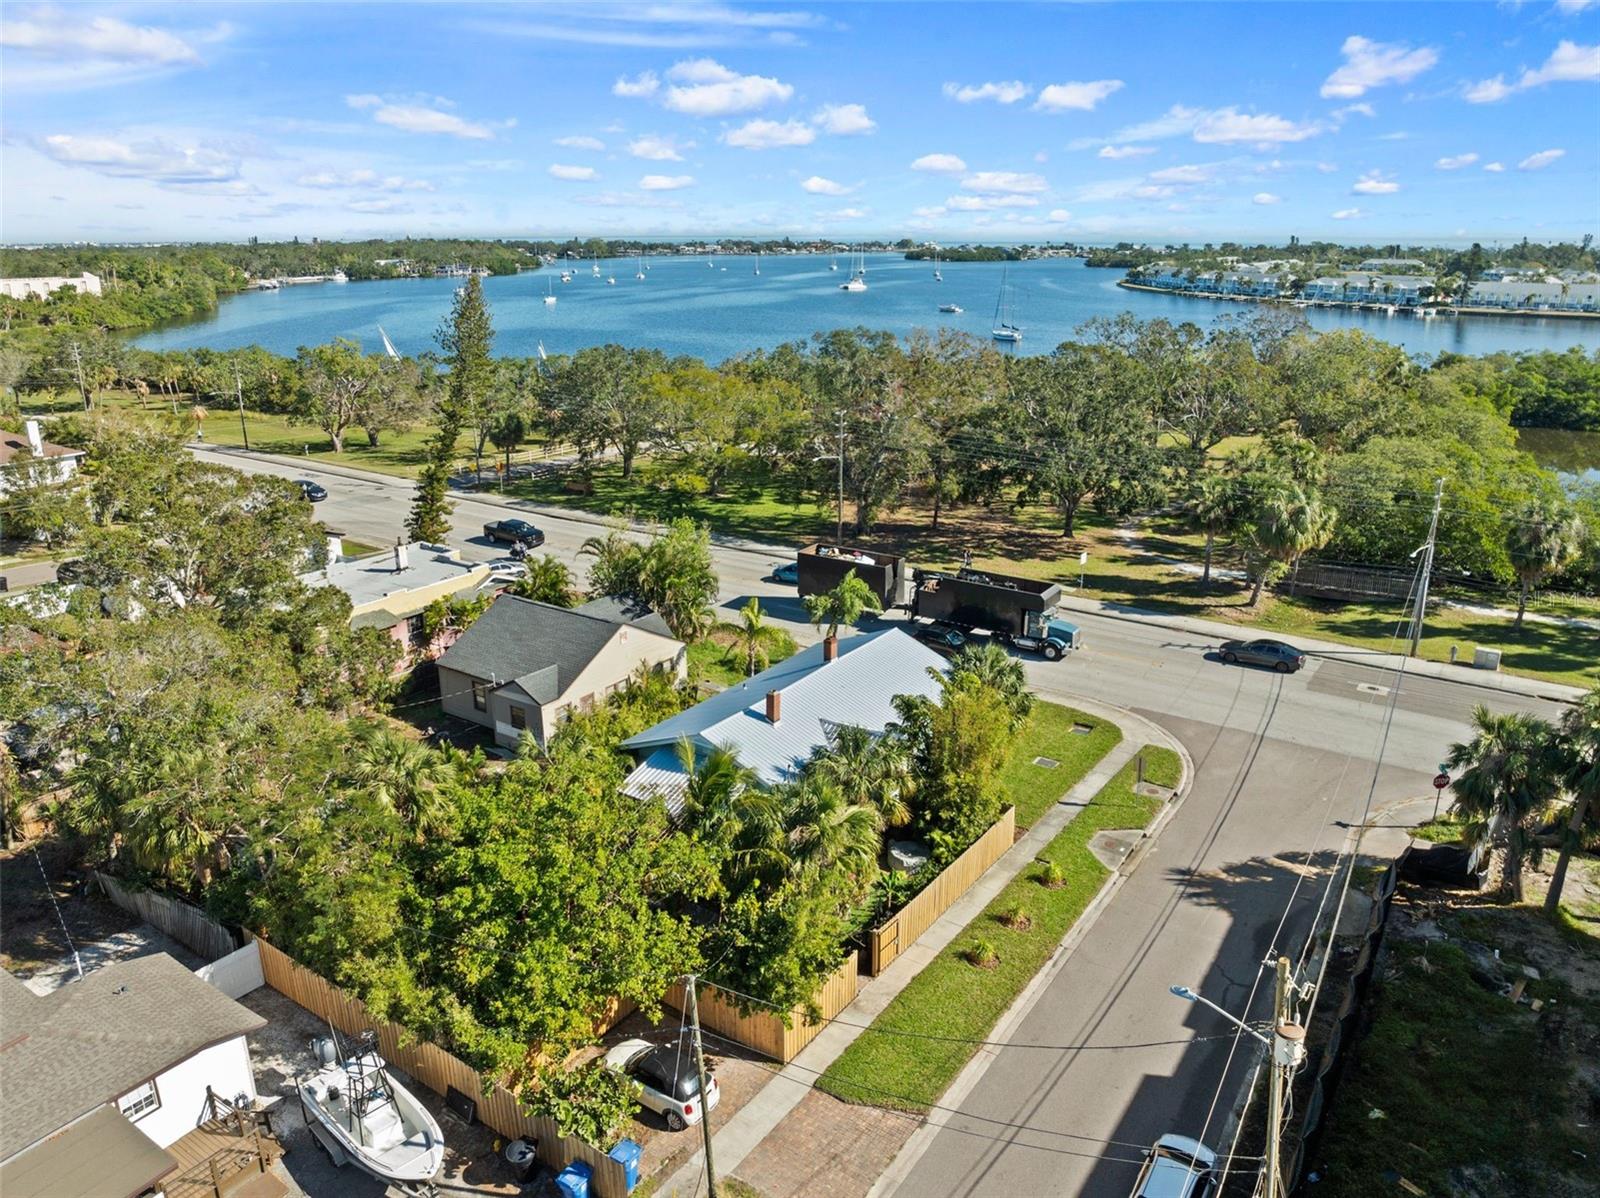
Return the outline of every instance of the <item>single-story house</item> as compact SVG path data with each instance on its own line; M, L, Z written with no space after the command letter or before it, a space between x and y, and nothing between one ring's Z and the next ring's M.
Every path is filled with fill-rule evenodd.
M15 299L44 298L68 286L74 287L78 294L98 295L102 294L102 280L96 275L88 271L75 276L11 277L0 279L0 295Z
M657 614L604 598L573 610L502 593L437 661L443 711L493 729L498 744L514 749L525 732L543 746L570 713L589 710L622 687L638 670L669 671L681 678L686 672L687 650Z
M8 1198L132 1198L161 1190L163 1181L179 1170L183 1150L167 1150L215 1118L211 1095L243 1107L254 1103L257 1095L246 1036L267 1022L163 953L108 964L48 995L37 995L11 974L0 970L0 1192Z
M826 641L804 649L788 659L622 742L637 764L624 785L625 792L640 799L659 794L676 816L688 778L678 748L685 739L693 746L697 761L716 747L731 749L760 786L775 786L794 778L815 750L828 744L831 729L853 725L879 735L896 717L892 701L897 695L914 694L935 698L942 692L936 676L948 669L946 659L900 629L889 629L840 640L835 648Z
M343 557L339 537L329 536L327 563L324 568L301 575L301 581L309 587L332 586L344 591L352 603L351 626L382 628L403 647L407 659L445 646L446 642L430 643L424 629L423 612L437 599L476 594L490 579L490 564L463 562L459 551L440 544L417 542L358 557Z
M67 481L74 477L85 455L83 450L54 444L43 439L39 422L32 419L25 421L23 434L0 430L0 497L25 485Z

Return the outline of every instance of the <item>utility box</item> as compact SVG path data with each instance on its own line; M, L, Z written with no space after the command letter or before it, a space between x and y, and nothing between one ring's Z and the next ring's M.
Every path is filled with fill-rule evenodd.
M852 569L871 588L886 610L902 603L905 573L904 559L895 555L845 546L817 542L798 551L798 594L803 597L825 593L834 589Z
M1473 668L1495 671L1499 671L1501 666L1502 650L1483 647L1478 647L1474 649Z

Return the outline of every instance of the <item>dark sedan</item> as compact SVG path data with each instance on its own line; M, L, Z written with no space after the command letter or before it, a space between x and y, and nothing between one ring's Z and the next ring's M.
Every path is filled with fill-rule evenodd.
M920 625L914 633L915 637L931 648L945 656L952 656L967 643L967 635L962 631L944 624Z
M1267 667L1283 673L1297 672L1305 665L1306 655L1292 645L1266 638L1248 641L1226 641L1221 647L1221 659L1228 664L1242 663Z
M319 502L328 498L328 491L322 486L309 479L300 479L295 481L294 485L298 487L304 500L314 503Z
M510 518L486 523L483 530L484 536L491 541L515 544L528 548L541 546L545 540L544 532L524 519Z

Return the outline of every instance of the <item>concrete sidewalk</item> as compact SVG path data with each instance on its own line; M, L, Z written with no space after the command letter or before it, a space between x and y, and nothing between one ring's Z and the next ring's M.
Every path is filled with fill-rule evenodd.
M1010 883L1146 743L1172 746L1184 760L1184 780L1171 802L1175 803L1194 773L1192 764L1178 743L1152 723L1134 714L1086 701L1063 697L1081 710L1119 724L1124 738L1081 780L1060 798L995 864L883 973L868 981L840 1018L849 1022L833 1021L712 1138L718 1174L730 1175L811 1092L813 1083L889 1004ZM696 1152L656 1192L663 1198L695 1198L696 1187L703 1183L703 1152Z

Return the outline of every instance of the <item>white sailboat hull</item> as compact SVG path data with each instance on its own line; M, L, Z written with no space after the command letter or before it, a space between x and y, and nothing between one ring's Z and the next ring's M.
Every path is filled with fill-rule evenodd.
M419 1100L385 1073L390 1101L370 1104L365 1115L352 1111L348 1099L354 1084L354 1061L328 1065L300 1083L303 1107L355 1165L381 1180L403 1183L431 1182L443 1164L443 1138L438 1124ZM361 1060L368 1075L383 1067L383 1060L370 1052Z

